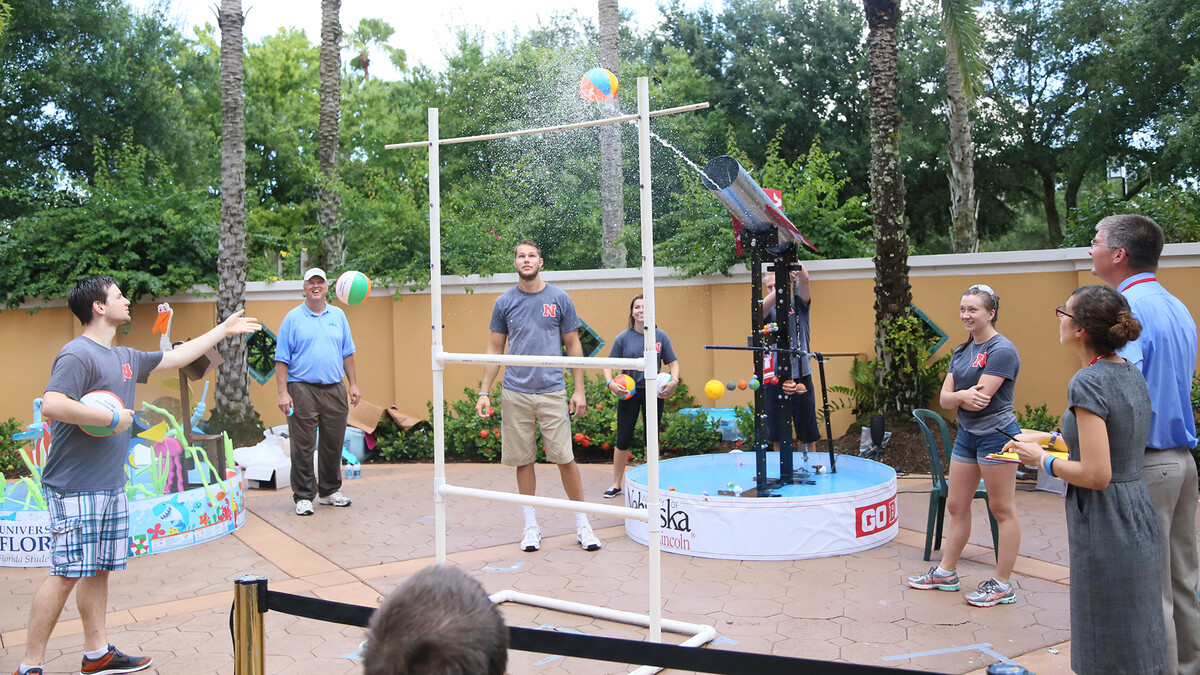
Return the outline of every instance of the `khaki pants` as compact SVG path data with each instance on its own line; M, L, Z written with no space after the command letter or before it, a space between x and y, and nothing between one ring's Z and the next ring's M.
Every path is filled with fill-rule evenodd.
M1197 466L1186 447L1164 450L1146 449L1143 467L1143 476L1158 517L1162 538L1163 562L1163 603L1170 672L1182 675L1200 675L1200 602L1197 598L1198 570L1197 540L1195 526L1198 499Z

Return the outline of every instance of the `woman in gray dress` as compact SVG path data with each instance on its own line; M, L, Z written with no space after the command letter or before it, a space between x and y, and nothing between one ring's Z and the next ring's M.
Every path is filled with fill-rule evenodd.
M1024 463L1041 468L1069 483L1065 501L1071 573L1070 585L1071 667L1077 674L1103 674L1167 673L1168 667L1161 600L1160 534L1153 506L1140 473L1150 426L1151 405L1147 387L1139 370L1114 353L1140 334L1141 327L1121 294L1106 286L1092 285L1077 289L1063 306L1057 308L1060 343L1073 348L1082 367L1068 383L1068 408L1062 416L1062 435L1069 450L1069 459L1054 459L1041 444L1055 442L1057 433L1023 432L1012 445Z

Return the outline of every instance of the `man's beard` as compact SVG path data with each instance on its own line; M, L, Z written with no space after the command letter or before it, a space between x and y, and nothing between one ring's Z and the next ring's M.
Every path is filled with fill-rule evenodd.
M528 282L536 279L539 275L540 270L536 269L531 272L527 274L519 270L518 271L518 275L520 280Z

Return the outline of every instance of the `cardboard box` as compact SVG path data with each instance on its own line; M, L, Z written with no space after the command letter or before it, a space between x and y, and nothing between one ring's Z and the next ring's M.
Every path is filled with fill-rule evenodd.
M387 411L388 414L393 420L404 432L419 424L428 422L424 418L418 417L399 411L395 406L391 406Z
M377 426L384 412L384 408L371 403L364 399L360 399L358 406L350 406L347 420L347 424L356 428L366 433L373 433Z
M290 486L290 460L286 457L280 459L276 462L268 464L257 464L253 466L244 468L244 478L249 488L268 489L279 490Z
M223 362L223 358L218 354L215 348L212 348L206 352L195 360L181 369L184 374L190 380L197 381L202 379L209 373Z

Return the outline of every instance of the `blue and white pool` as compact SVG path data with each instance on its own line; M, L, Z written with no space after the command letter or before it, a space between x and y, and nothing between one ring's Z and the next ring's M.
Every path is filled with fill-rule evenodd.
M837 456L837 473L829 473L827 453L810 453L806 462L800 453L794 453L794 470L807 469L814 484L796 484L779 487L772 497L733 497L755 487L755 454L734 452L674 458L659 463L660 512L658 537L663 551L702 557L744 560L788 560L842 555L877 547L893 539L898 532L896 472L882 463L848 455ZM625 477L624 493L626 506L645 509L648 498L647 465L630 468ZM626 533L635 541L647 545L650 531L646 523L626 520ZM767 452L768 477L778 479L779 453Z

